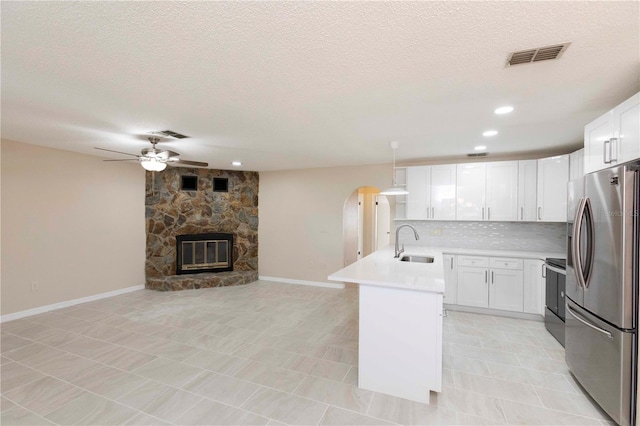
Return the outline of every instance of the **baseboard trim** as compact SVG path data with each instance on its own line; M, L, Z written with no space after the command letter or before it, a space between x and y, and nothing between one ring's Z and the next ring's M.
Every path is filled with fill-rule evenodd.
M485 308L472 307L468 306L458 305L444 304L444 307L446 310L463 312L473 313L490 315L506 317L510 318L521 319L543 322L544 318L542 315L536 314L516 312L505 311Z
M328 288L339 289L344 289L346 285L342 284L338 284L321 282L313 281L302 280L283 278L264 276L258 276L259 280L265 281L278 282L292 284L311 286Z
M94 301L144 289L144 284L130 287L80 298L39 307L0 316L0 323L36 315L43 313L68 307L87 302Z

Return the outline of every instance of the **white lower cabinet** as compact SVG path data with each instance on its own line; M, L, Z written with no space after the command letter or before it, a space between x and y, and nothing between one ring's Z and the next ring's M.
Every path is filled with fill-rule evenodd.
M456 302L449 301L445 303L454 303L458 305L518 312L525 312L525 299L528 304L536 304L527 300L524 283L525 260L517 258L489 257L483 256L457 255L457 266L455 287L457 291ZM447 276L453 274L447 271L451 264L447 265L445 259L445 293L448 285ZM530 286L534 284L529 282Z
M538 314L544 316L545 302L545 279L543 275L544 261L536 259L524 259L524 300L523 311L526 313Z
M457 267L456 256L451 254L443 254L444 272L445 288L444 299L444 303L451 304L457 304Z

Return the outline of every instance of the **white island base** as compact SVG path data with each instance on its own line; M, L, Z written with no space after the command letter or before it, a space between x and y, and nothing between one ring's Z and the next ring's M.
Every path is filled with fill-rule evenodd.
M430 391L440 392L442 384L442 319L443 303L442 294L361 284L359 296L359 377L358 387L428 404Z
M359 349L358 384L361 388L424 403L429 403L430 391L440 392L442 385L442 345L444 272L441 250L413 248L411 254L433 256L433 263L420 263L402 262L395 258L393 248L384 248L330 275L329 280L359 284Z

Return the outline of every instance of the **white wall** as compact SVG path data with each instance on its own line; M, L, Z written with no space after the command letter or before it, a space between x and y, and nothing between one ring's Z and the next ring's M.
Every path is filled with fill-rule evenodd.
M144 284L145 236L145 177L143 169L136 163L103 162L97 157L3 140L1 146L1 297L1 311L3 315L134 286ZM39 289L32 292L30 284L37 280Z
M390 186L392 177L391 165L385 165L327 168L265 172L260 172L259 219L259 274L263 276L312 281L327 282L327 276L343 267L343 209L345 201L358 187L373 186L382 190Z

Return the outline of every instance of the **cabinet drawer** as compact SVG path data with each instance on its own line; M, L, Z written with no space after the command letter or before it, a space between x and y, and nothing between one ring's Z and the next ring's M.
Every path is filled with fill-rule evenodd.
M503 258L491 257L489 260L491 269L492 268L498 269L502 269L523 270L523 260L514 258Z
M485 267L489 267L489 258L481 256L469 256L463 255L458 257L458 266Z

